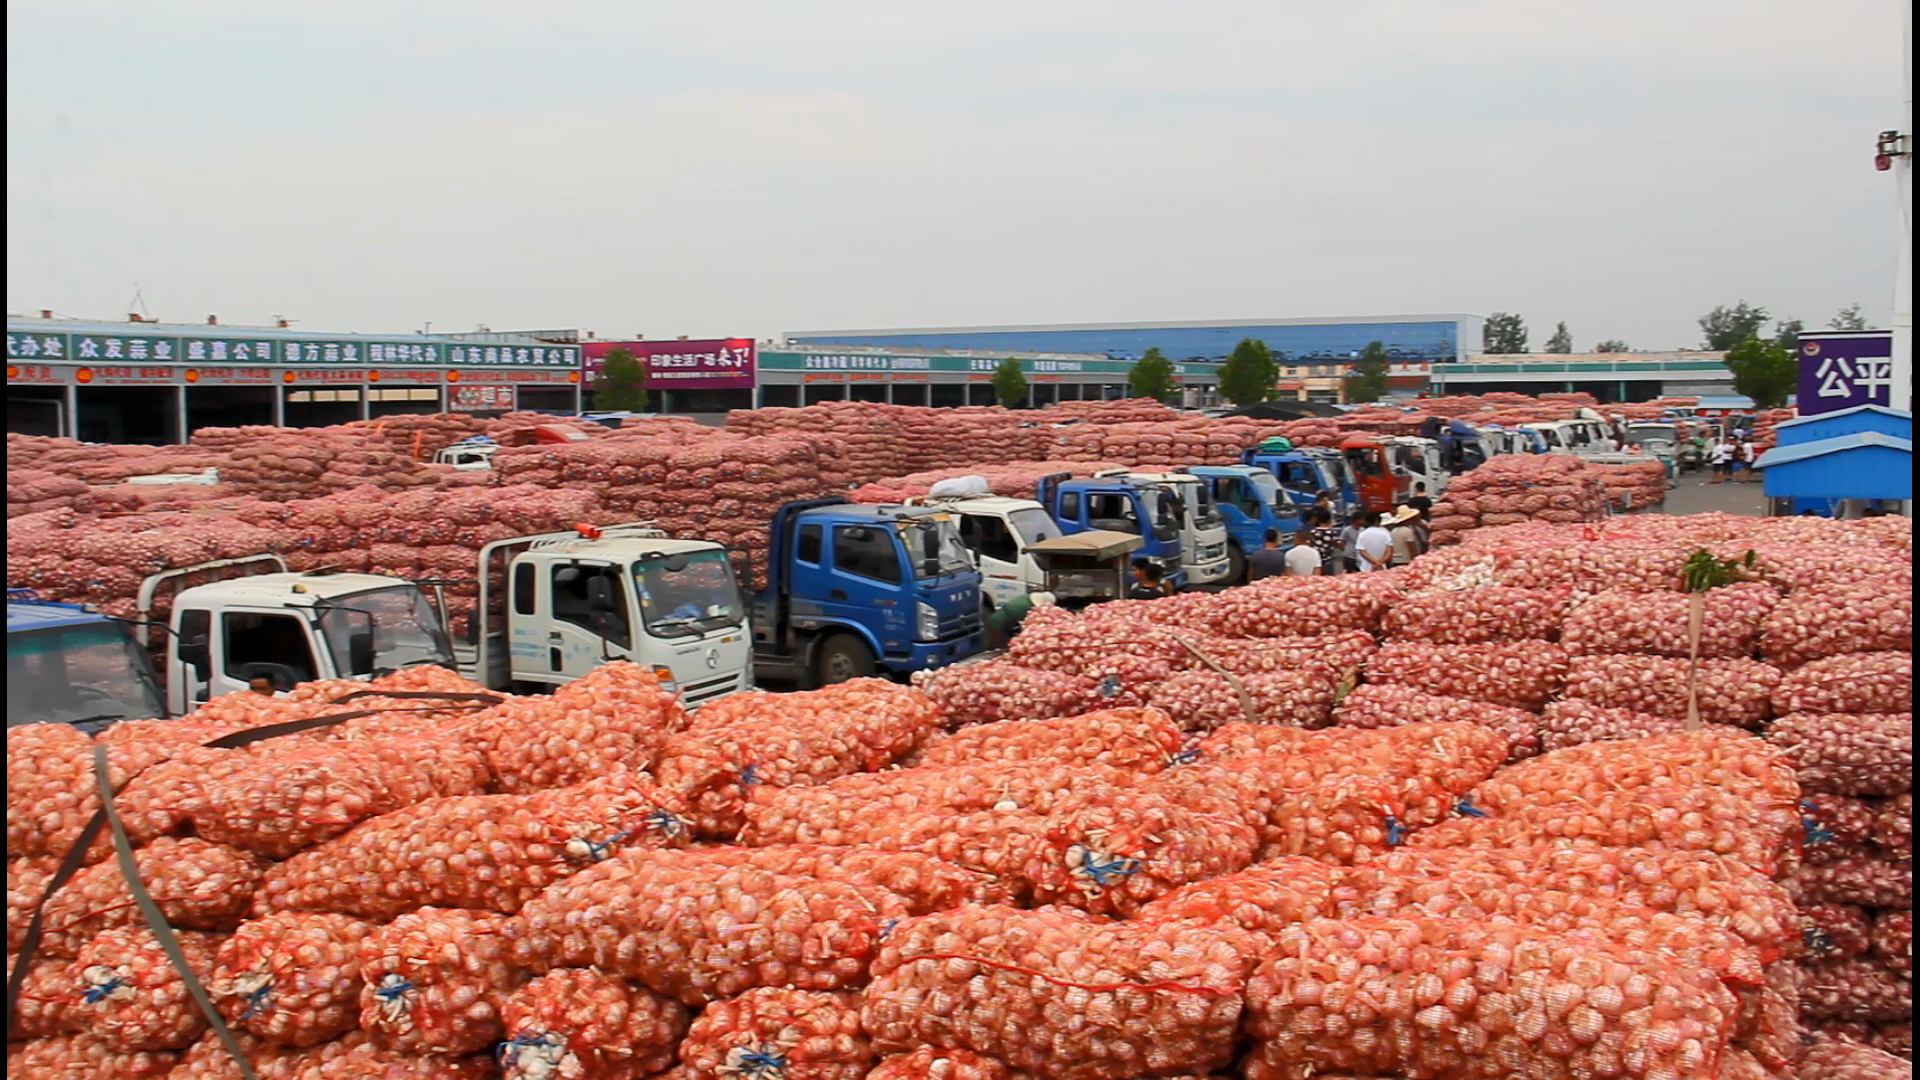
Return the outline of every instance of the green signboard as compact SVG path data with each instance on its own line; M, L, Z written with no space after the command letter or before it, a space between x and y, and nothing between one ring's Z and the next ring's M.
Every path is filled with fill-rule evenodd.
M30 323L13 323L7 329L8 360L79 362L93 364L252 364L346 366L381 365L529 367L578 369L580 361L579 346L535 345L473 345L420 338L384 340L366 337L293 336L280 332L250 336L222 328L210 328L208 332L126 333L113 330L50 332Z
M1002 358L986 356L915 355L869 353L803 352L761 350L758 355L758 367L764 371L796 371L817 373L952 374L990 374L997 370ZM1124 381L1133 366L1134 361L1093 358L1021 358L1022 370L1031 375L1086 376L1116 377L1109 381ZM1211 373L1214 365L1182 364L1177 366L1181 375Z

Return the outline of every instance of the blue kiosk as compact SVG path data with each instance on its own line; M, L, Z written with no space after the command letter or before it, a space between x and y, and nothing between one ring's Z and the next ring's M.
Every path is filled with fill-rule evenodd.
M1762 454L1756 464L1762 473L1765 494L1787 513L1799 514L1809 510L1822 516L1853 516L1867 503L1875 503L1892 512L1910 514L1912 491L1912 414L1876 405L1863 406L1781 422L1775 429L1779 444Z

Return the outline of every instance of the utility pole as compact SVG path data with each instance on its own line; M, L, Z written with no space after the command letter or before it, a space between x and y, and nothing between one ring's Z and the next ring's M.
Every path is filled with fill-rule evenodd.
M1905 97L1900 129L1892 158L1892 167L1896 178L1899 219L1899 245L1891 325L1891 359L1889 406L1897 410L1912 411L1912 229L1913 103L1911 50L1912 38L1912 9L1903 3L1900 7L1903 28L1903 85Z

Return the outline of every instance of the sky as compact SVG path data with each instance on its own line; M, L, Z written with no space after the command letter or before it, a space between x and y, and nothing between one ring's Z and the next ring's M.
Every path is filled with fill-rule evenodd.
M1407 3L1140 2L878 3L426 0L12 0L8 5L8 312L123 319L137 288L153 317L344 331L582 328L603 337L758 336L813 329L1519 312L1537 349L1561 319L1582 351L1609 337L1643 350L1698 346L1701 313L1742 299L1817 327L1854 301L1880 326L1891 309L1897 215L1892 178L1871 168L1875 133L1899 126L1903 78L1896 0L1419 0Z

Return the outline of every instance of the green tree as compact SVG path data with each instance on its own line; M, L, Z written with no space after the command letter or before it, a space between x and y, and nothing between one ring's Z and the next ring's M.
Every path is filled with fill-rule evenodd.
M1797 357L1777 343L1751 336L1728 350L1723 362L1732 373L1735 391L1753 400L1757 408L1778 408L1784 406L1788 397L1795 389L1797 377Z
M997 400L1001 406L1008 408L1020 408L1025 402L1028 390L1028 383L1018 359L1009 356L999 364L991 381Z
M1516 314L1497 312L1487 318L1483 332L1483 350L1489 354L1523 354L1528 352L1528 331L1524 320Z
M645 369L629 349L615 348L604 357L599 374L592 383L595 408L608 411L644 411L648 402Z
M1619 339L1608 339L1598 343L1595 347L1595 353L1623 353L1632 351L1627 343Z
M1713 351L1728 351L1751 337L1757 337L1770 316L1765 308L1752 306L1742 299L1732 308L1720 305L1698 320L1704 339L1704 348Z
M1544 346L1544 352L1551 354L1570 354L1573 350L1573 341L1566 322L1562 321L1557 323L1556 330Z
M1774 341L1791 355L1797 355L1799 350L1799 338L1804 329L1802 321L1797 319L1781 320L1776 323Z
M1129 382L1132 394L1139 397L1149 397L1170 405L1178 399L1180 390L1175 365L1163 355L1158 347L1148 349L1129 372Z
M1829 323L1829 329L1841 331L1859 331L1869 329L1860 304L1856 302L1838 312Z
M1348 402L1370 402L1380 400L1387 395L1389 384L1390 360L1384 344L1378 340L1368 344L1353 364L1344 381L1345 396Z
M1218 372L1219 392L1227 400L1237 405L1244 405L1271 399L1280 372L1278 364L1262 341L1246 338L1236 345Z

